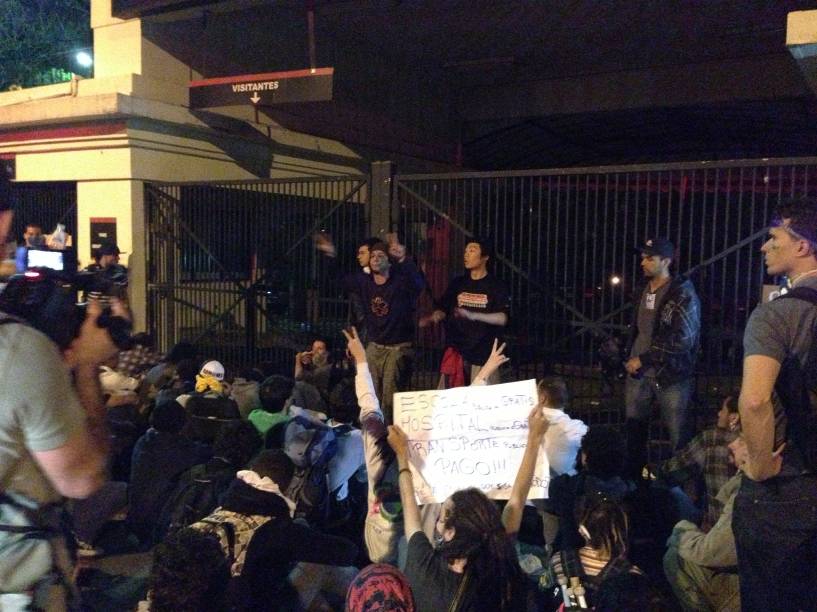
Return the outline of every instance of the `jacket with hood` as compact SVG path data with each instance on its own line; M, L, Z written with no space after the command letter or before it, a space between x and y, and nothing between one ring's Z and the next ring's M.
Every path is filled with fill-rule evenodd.
M250 610L276 610L288 575L297 562L304 562L340 566L354 565L357 554L357 547L346 539L323 534L309 527L305 523L291 520L287 503L277 494L257 489L236 478L225 493L221 509L249 516L258 515L272 517L253 533L247 548L242 573L231 589L236 608Z

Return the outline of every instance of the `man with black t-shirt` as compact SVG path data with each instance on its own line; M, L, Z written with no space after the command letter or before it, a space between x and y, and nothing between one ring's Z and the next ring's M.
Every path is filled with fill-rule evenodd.
M458 366L459 358L448 349L443 359L444 387L467 385L480 369L490 355L494 340L502 343L503 329L508 323L509 297L507 288L501 279L488 272L487 265L492 253L491 244L487 240L473 238L466 245L463 259L466 273L453 279L432 314L419 320L421 328L445 320L446 344L462 357L462 367ZM500 382L499 372L495 371L488 382L494 384Z
M426 282L414 263L406 256L404 247L397 242L395 235L390 246L380 241L370 248L369 266L372 274L359 272L352 277L350 292L359 295L364 311L364 322L368 340L366 352L377 396L382 398L384 415L387 423L392 423L393 393L408 390L413 368L413 344L415 332L415 303ZM390 253L397 259L393 266L389 257Z

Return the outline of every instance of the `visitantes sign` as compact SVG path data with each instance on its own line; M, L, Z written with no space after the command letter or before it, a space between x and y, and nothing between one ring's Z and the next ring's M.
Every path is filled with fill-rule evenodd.
M195 108L247 104L262 106L286 103L323 101L332 100L334 67L277 72L197 80L190 83L190 107Z
M477 487L494 499L508 499L526 447L529 413L538 400L535 379L498 385L463 387L453 389L395 393L394 398L394 422L406 432L409 440L409 455L416 495L421 504L441 502L452 493L465 487ZM546 498L549 481L549 466L543 445L539 452L529 499Z

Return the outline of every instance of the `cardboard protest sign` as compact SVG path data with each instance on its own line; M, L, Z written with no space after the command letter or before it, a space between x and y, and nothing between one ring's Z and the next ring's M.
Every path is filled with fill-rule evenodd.
M410 461L418 501L422 504L444 501L452 492L469 487L477 487L494 499L508 499L526 446L528 429L527 417L538 400L535 379L498 385L463 387L450 389L398 393L394 395L394 423L400 426L408 436ZM544 448L540 447L529 499L546 498L549 479L549 468Z

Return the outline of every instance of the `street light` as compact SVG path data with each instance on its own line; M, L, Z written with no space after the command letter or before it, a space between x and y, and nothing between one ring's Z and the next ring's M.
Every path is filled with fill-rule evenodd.
M75 59L78 65L84 68L90 68L93 64L93 58L88 52L83 50L76 53Z

